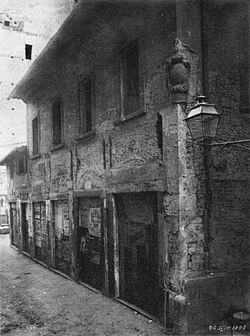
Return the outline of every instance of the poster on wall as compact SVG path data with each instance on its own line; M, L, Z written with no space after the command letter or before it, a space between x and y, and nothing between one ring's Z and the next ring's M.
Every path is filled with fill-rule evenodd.
M60 237L61 235L62 234L66 236L69 236L70 232L69 217L69 212L68 201L57 201L59 202L55 202L55 229L57 237Z
M39 203L35 203L34 206L34 218L38 220L40 220L41 215L40 212L40 204Z
M36 246L41 247L42 245L42 238L40 237L36 237L35 244Z
M89 234L96 237L101 237L101 209L99 208L90 208L89 211Z
M86 209L79 209L79 226L82 227L87 228L89 227L89 223L88 212Z
M64 235L68 236L70 234L69 217L69 208L68 201L64 201L63 204L63 229Z
M54 207L55 215L55 233L58 238L60 237L63 230L63 226L62 209L61 202L55 202L55 209Z
M29 236L32 237L33 237L34 234L33 229L33 218L32 203L28 203L28 209L27 213L29 226Z

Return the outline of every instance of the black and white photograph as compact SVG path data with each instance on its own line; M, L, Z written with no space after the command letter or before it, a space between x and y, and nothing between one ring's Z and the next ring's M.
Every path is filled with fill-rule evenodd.
M0 0L0 317L0 336L250 336L250 71L250 0Z

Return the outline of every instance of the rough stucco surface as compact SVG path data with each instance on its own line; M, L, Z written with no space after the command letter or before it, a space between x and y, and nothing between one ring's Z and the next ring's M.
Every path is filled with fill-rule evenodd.
M160 231L165 236L160 243L160 272L165 274L164 284L171 295L178 300L178 309L186 309L187 300L193 300L192 313L196 314L205 299L204 288L194 281L191 286L188 281L198 275L203 276L211 271L220 272L247 263L249 254L249 216L247 192L248 171L246 151L236 148L227 152L213 146L209 153L209 167L204 168L204 153L202 145L193 142L183 119L194 103L194 98L201 93L201 63L199 47L192 51L185 41L177 40L174 51L174 35L171 29L171 10L167 11L170 21L159 20L159 26L155 25L162 9L150 12L150 25L146 24L147 12L125 13L104 24L102 30L97 24L90 33L91 41L73 41L59 62L55 72L35 103L29 107L29 149L31 155L31 121L34 116L39 115L41 127L40 157L32 159L30 179L33 200L44 198L68 198L71 191L101 190L108 193L155 191L162 192ZM209 25L207 65L209 92L208 101L215 104L221 114L221 121L218 132L218 140L232 140L248 136L249 115L241 112L241 92L238 58L240 51L237 34L233 31L238 22L228 7L230 2L222 2L220 13L215 6L208 14L208 19L215 24ZM122 120L121 115L119 89L119 51L135 39L139 37L141 109L144 113L129 120ZM95 72L95 111L93 117L96 132L80 137L79 130L78 83L91 74ZM51 104L61 96L63 100L64 126L63 131L63 147L57 149L52 147L52 129ZM184 70L187 80L182 87L175 88L169 77L169 68L178 58L189 66ZM159 144L159 113L162 118L163 149ZM185 101L175 101L176 92L181 89L187 96ZM73 235L76 227L72 216L70 220ZM192 297L196 287L200 289L199 295ZM76 255L72 254L73 269L76 263ZM225 24L220 31L222 15ZM224 304L227 310L230 300ZM223 48L218 47L223 39ZM100 52L94 53L97 45ZM205 180L208 173L211 181ZM166 40L166 31L170 32ZM178 313L173 320L182 314Z
M224 141L249 139L249 112L242 110L244 101L249 92L249 83L246 79L247 73L241 74L241 67L245 68L249 61L247 54L244 49L248 49L249 43L247 36L247 16L249 12L244 1L242 6L236 5L236 1L222 5L216 13L212 9L209 14L215 22L214 26L209 28L209 86L210 96L221 114L217 140ZM221 271L249 263L249 172L249 151L235 146L230 146L223 148L213 148L211 153L212 195L211 236L211 265L212 269ZM223 49L217 46L223 40ZM222 17L224 24L220 30ZM241 96L244 91L244 97Z
M129 8L125 8L124 13L120 12L112 21L104 24L101 28L97 25L90 34L92 41L73 41L62 57L58 62L59 66L46 86L28 107L28 129L29 153L32 158L32 119L38 115L40 123L40 157L34 158L30 161L30 178L32 201L44 198L68 197L67 193L71 190L83 191L87 188L96 189L121 188L126 184L128 190L135 191L142 190L146 188L150 190L163 190L163 173L160 165L162 160L157 127L157 114L170 98L167 80L167 74L164 64L165 57L171 54L173 48L174 34L170 28L173 19L171 7L153 6L140 12L135 11L132 15ZM136 38L139 38L141 110L147 113L137 118L115 124L121 116L119 86L119 51ZM93 116L95 131L93 135L86 137L80 137L79 126L78 84L94 71L95 75L95 112ZM53 150L52 141L52 128L51 105L54 100L61 97L63 101L63 148ZM131 173L135 180L112 183L111 173L117 169L132 169ZM134 167L138 168L145 165L142 175ZM168 30L168 42L164 36ZM128 180L130 174L128 170L127 175ZM165 20L168 15L170 20ZM73 222L70 227L74 228ZM157 176L158 171L161 175Z

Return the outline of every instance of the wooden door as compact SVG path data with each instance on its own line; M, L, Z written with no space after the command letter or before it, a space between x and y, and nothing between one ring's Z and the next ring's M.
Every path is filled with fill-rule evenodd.
M35 257L42 262L46 263L47 265L48 261L48 235L46 219L46 211L45 202L35 202L33 205L34 228L35 236Z
M130 303L140 308L153 315L158 316L159 312L158 288L159 284L158 269L158 248L156 211L157 207L155 194L151 193L138 193L136 194L125 194L116 196L116 202L118 218L119 262L119 269L120 297Z
M60 201L54 201L53 206L54 230L54 265L56 269L70 275L71 252L70 249L70 238L69 215L69 207L68 200L62 200Z
M101 206L101 199L97 197L87 198L79 198L78 202L79 206L79 214L78 237L78 245L79 267L80 265L79 273L80 281L81 281L101 291L105 291L105 268L104 266L105 262L104 249L103 226Z

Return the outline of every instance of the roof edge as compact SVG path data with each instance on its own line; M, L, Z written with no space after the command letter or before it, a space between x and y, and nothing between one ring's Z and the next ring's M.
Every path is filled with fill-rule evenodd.
M17 153L21 153L27 151L27 145L24 146L16 147L7 154L0 162L0 166L4 166L10 161L11 161L12 156L13 156Z

